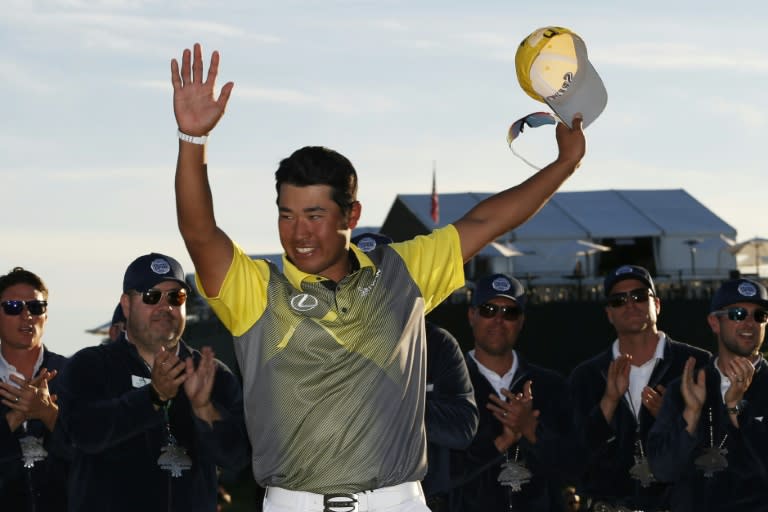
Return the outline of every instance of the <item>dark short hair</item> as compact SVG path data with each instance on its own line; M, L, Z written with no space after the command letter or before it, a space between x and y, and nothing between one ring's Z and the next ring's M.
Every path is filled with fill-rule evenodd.
M42 279L31 271L26 270L21 267L14 267L9 273L0 277L0 295L9 287L19 284L26 284L31 286L42 293L45 299L47 299L49 294L48 289Z
M332 189L332 199L340 208L343 213L347 213L356 200L358 183L356 171L348 159L336 151L320 146L307 146L300 149L281 161L278 169L275 174L277 192L279 201L280 188L282 184L288 184L300 187L315 185L329 185Z

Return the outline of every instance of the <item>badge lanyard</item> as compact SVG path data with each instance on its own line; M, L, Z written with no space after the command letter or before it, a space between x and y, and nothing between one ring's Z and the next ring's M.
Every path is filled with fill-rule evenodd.
M501 466L501 471L497 479L500 484L507 487L508 493L508 503L509 511L513 511L512 500L513 494L520 491L523 484L528 483L532 477L532 473L525 465L524 461L519 460L520 452L519 444L516 444L515 449L514 459L510 460L509 455L509 449L504 451L505 461Z
M169 411L171 404L170 399L167 404L162 408L164 417L166 434L166 445L161 448L161 454L158 459L158 465L163 469L170 472L172 477L182 477L182 471L190 469L192 465L192 461L187 453L185 448L179 445L172 431L169 416Z
M728 451L724 446L728 437L728 433L724 434L720 444L716 447L714 441L714 429L713 412L712 407L708 407L708 412L710 447L704 448L702 455L696 458L694 462L695 466L704 472L704 477L711 478L717 472L727 468L728 464L726 456Z
M642 440L640 419L639 415L639 411L636 411L628 389L624 396L630 407L632 413L636 420L634 451L633 455L635 463L630 469L629 472L631 478L639 481L642 487L647 488L656 480L650 468L649 462L645 453Z
M47 459L48 453L43 444L43 437L37 437L30 433L28 429L28 420L25 419L21 424L21 428L24 435L18 439L19 444L22 455L23 468L31 470L37 462ZM8 378L7 382L17 387L17 385ZM17 372L10 372L15 375L23 377L23 375Z
M172 477L177 478L182 476L182 471L190 469L192 465L192 461L187 453L185 448L179 445L172 431L170 422L169 411L172 404L172 400L168 400L162 408L165 426L166 440L166 444L160 450L161 453L157 461L158 466L162 469L170 472ZM151 376L151 366L141 357L144 364Z
M513 511L512 499L515 492L519 492L524 484L530 481L532 474L526 467L524 461L519 461L519 444L515 449L515 453L513 461L509 459L509 450L505 450L505 461L501 466L502 470L497 479L502 486L507 486L508 498L508 511Z
M42 461L47 458L48 454L47 450L43 447L43 438L29 434L26 419L21 426L25 435L19 439L19 443L22 454L24 468L28 469L32 469L36 462Z

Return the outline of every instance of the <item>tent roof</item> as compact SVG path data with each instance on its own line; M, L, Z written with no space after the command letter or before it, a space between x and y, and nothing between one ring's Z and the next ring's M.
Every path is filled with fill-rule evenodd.
M720 234L735 238L736 230L681 188L668 190L609 190L574 192L559 192L532 218L515 231L515 238L526 239L597 238L672 236L716 236ZM466 192L439 194L440 218L439 226L454 222L477 203L492 194L486 193ZM431 194L400 194L398 198L425 226L432 227L433 223L430 217Z

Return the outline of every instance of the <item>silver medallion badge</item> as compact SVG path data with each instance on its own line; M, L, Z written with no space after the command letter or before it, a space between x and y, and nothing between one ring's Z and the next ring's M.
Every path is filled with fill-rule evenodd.
M649 487L651 483L655 481L655 479L651 471L647 457L641 457L635 456L635 464L631 467L629 471L631 478L640 481L642 487Z
M695 466L704 472L705 477L710 478L717 472L726 469L728 466L728 462L726 457L728 450L721 447L710 447L704 449L703 453L693 461Z
M28 435L18 440L21 448L24 466L26 468L33 468L36 462L42 461L46 459L48 454L43 445L42 439L31 435Z
M175 444L169 444L161 448L161 454L157 461L160 468L170 472L172 477L182 477L182 471L190 469L192 465L191 459L187 454L184 448Z
M512 461L508 461L501 465L502 470L498 476L498 480L501 485L510 487L511 491L520 491L523 484L528 483L532 477L532 473L528 470L522 462Z

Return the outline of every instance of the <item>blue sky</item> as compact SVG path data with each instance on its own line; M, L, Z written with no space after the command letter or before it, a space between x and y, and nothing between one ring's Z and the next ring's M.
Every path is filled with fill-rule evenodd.
M120 295L123 270L134 257L152 251L169 253L193 271L176 227L172 180L177 146L171 103L170 60L197 41L222 53L220 82L236 82L228 110L209 142L210 173L219 224L250 252L278 252L273 174L279 160L302 145L325 145L343 152L358 168L364 225L380 225L397 193L429 193L433 160L441 192L496 191L524 180L532 171L510 153L504 140L509 123L530 112L547 109L524 94L515 79L514 56L518 42L536 28L553 24L569 27L582 36L610 95L605 113L587 130L588 152L582 166L562 190L683 188L737 229L739 240L768 234L764 224L765 135L768 122L768 56L763 35L767 9L762 2L717 3L647 1L641 4L551 1L547 3L419 1L282 1L2 0L0 19L0 90L5 100L0 125L0 202L4 211L1 233L0 272L19 264L42 275L51 289L50 317L44 342L65 355L98 340L83 331L108 319ZM552 126L526 132L515 146L531 160L544 164L555 156Z

